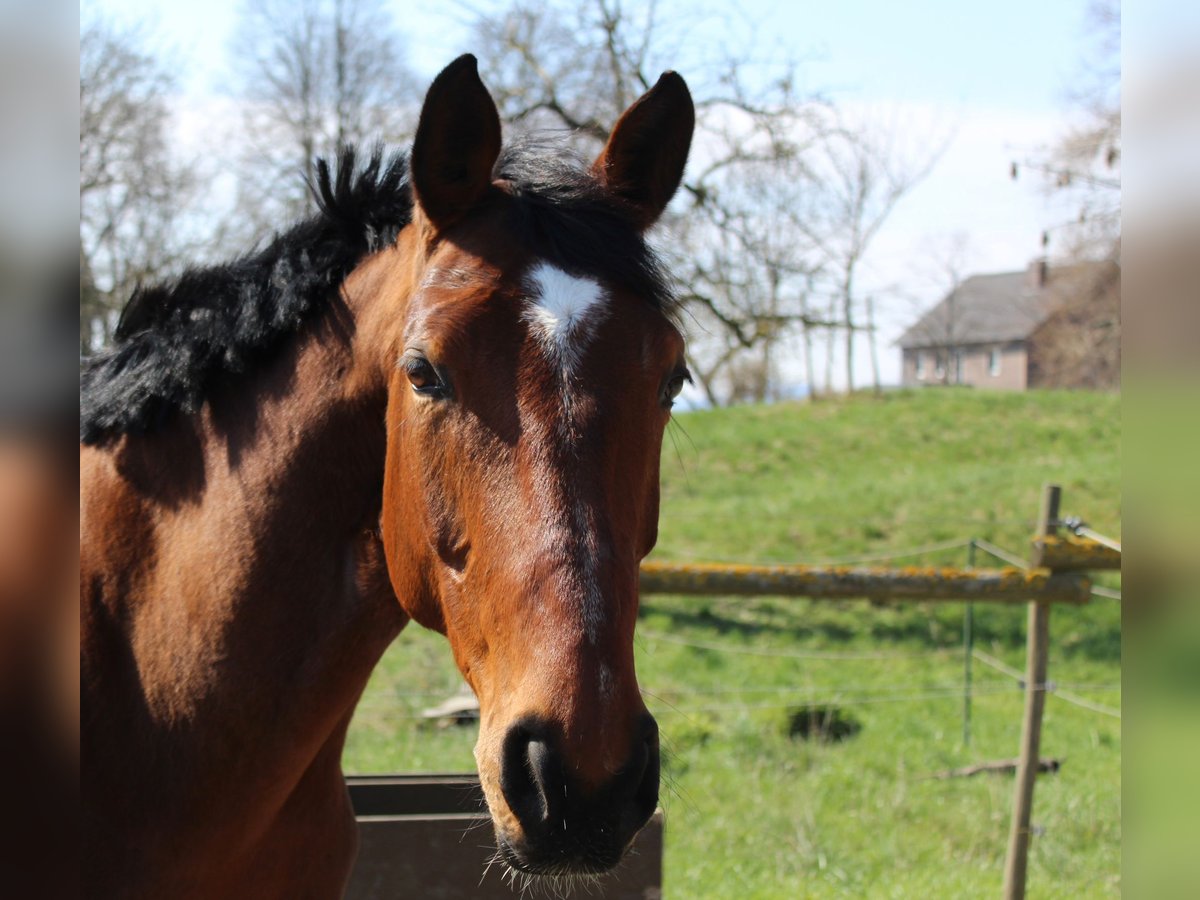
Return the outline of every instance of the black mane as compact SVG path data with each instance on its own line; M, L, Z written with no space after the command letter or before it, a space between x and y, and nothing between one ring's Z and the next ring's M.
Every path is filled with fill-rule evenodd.
M339 154L334 173L323 159L317 163L317 183L312 186L319 212L278 235L264 248L227 264L188 270L171 283L136 290L121 315L113 350L85 362L80 381L80 439L86 443L99 443L114 435L150 431L177 411L196 412L217 375L243 372L272 353L313 314L323 308L344 280L366 255L390 245L412 218L413 204L406 153L385 156L377 149L359 171L353 147ZM657 258L631 223L630 213L581 166L578 160L557 149L526 142L505 149L495 168L495 177L506 181L514 197L512 231L533 253L569 271L596 276L621 285L670 316L674 312L673 294Z
M355 150L348 148L339 155L335 174L320 160L313 189L320 211L276 237L264 248L227 264L187 270L172 283L137 289L124 309L115 333L115 348L85 363L80 384L80 439L93 444L112 434L151 430L178 409L193 413L202 403L205 391L218 373L239 373L272 351L324 303L365 255L391 243L412 217L412 202L405 155L397 154L385 160L377 149L359 172Z

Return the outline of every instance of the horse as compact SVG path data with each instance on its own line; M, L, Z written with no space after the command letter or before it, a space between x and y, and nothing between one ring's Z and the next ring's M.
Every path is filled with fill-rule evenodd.
M80 464L81 728L85 886L102 897L338 897L345 888L357 838L340 762L348 725L374 665L409 620L443 633L482 710L475 755L500 859L514 871L551 877L611 870L656 807L659 781L658 729L642 700L633 663L639 563L657 541L660 446L674 399L688 378L675 294L645 236L679 187L694 128L694 106L683 78L670 71L618 118L603 150L589 167L537 140L503 143L496 106L469 54L448 65L430 85L408 154L345 152L316 168L317 213L230 264L188 270L171 283L136 291L120 317L115 346L81 373Z

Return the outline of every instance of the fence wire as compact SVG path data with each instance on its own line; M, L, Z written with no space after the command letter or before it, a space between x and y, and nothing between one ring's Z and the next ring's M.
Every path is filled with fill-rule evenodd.
M899 691L884 691L856 696L849 696L839 691L823 695L806 696L789 702L777 701L745 704L723 703L688 706L669 705L651 711L656 715L671 713L688 714L715 712L747 712L765 710L789 709L801 702L810 706L859 706L947 699L962 700L962 685L940 689L907 693ZM998 684L990 687L977 688L973 692L976 696L1021 695L1021 691L1010 684ZM1086 701L1082 698L1074 698L1087 708L1120 718L1119 711ZM1034 688L1067 699L1052 681ZM1120 685L1106 684L1097 684L1092 689L1099 691L1115 690ZM651 694L652 699L662 699Z
M941 648L932 650L903 653L862 651L858 652L787 650L776 648L747 647L693 640L669 634L639 628L636 634L643 639L673 644L706 651L754 656L778 658L828 660L875 660L924 658L953 655L961 652L956 648Z
M1052 681L1045 685L1035 686L1035 690L1044 690L1070 704L1120 720L1122 715L1120 710L1090 701ZM1024 673L975 648L971 653L975 659L1017 681L1019 685L1024 685ZM1121 684L1115 684L1110 689L1119 689ZM1079 686L1069 685L1077 690L1084 689Z
M715 703L683 706L672 704L670 697L711 695L702 690L643 689L642 694L655 703L654 715L669 713L685 714L716 712L746 712L766 710L790 709L800 704L811 706L857 706L944 699L962 699L961 684L938 685L921 690L913 690L913 684L887 689L864 686L852 688L821 686L771 686L730 689L727 693L782 693L789 697L755 703ZM1120 712L1065 691L1062 685L1053 682L1033 686L1086 709L1120 718ZM973 692L975 696L1022 695L1022 686L1006 681L976 682ZM423 712L386 706L374 707L360 703L360 708L372 709L376 718L387 720L407 719L411 720L432 718ZM1106 692L1119 690L1119 683L1071 684L1075 690ZM726 692L713 690L712 695Z
M768 562L763 564L781 564L801 566L849 566L906 559L941 552L965 549L971 544L971 540L957 539L926 545L899 549L882 553L848 557L796 560L791 558L785 563ZM736 559L706 555L703 561L722 563L742 563L746 560L740 557ZM672 559L670 563L687 562L684 560Z
M913 690L917 686L912 683L881 691L876 684L832 687L807 685L717 686L697 688L670 688L641 691L647 698L667 704L655 714L672 713L734 712L788 708L802 702L810 705L835 704L855 705L961 698L964 688L958 683ZM900 652L799 650L745 646L692 639L639 627L636 637L644 642L665 643L708 652L785 659L840 661L879 661L954 657L966 652L961 648L938 648L926 651ZM979 538L941 542L875 555L811 561L806 565L849 565L896 560L974 546L1002 562L1027 570L1030 564L1013 552ZM1121 710L1080 697L1075 691L1118 691L1121 684L1062 684L1051 681L1033 688L1053 694L1071 705L1120 720ZM970 689L972 695L984 696L1009 693L1025 689L1024 673L983 651L972 647L970 656L1007 677L1010 681L975 682ZM426 713L395 708L397 701L446 697L449 692L425 691L406 693L402 698L366 698L358 707L386 719L429 719ZM778 694L781 699L759 703L720 703L683 707L671 705L666 697L715 696L745 696L755 694ZM1121 592L1095 585L1094 595L1120 600Z

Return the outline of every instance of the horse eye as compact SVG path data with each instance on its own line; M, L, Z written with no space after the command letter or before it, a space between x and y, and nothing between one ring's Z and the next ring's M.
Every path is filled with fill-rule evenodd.
M406 375L415 392L422 395L439 396L445 393L445 388L435 369L429 361L421 357L414 356L404 360L403 367Z
M678 397L685 383L690 383L692 379L690 373L685 371L674 374L667 382L664 388L662 398L663 405L668 409L672 407L675 399Z

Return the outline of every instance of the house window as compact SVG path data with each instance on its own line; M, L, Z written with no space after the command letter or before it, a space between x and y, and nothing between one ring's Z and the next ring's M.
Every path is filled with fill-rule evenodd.
M925 354L918 350L915 354L915 376L917 380L924 380L926 376Z
M992 348L989 353L988 371L990 376L995 377L999 376L1001 371L1001 354L999 348Z
M934 376L936 380L941 381L945 379L946 370L945 369L945 361L942 354L938 354L935 359Z
M963 352L955 349L953 359L953 384L962 384L963 366Z

